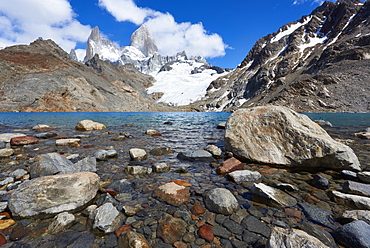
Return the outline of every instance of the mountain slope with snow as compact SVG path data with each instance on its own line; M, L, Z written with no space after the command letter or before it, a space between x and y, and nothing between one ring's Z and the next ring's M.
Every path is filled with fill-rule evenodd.
M206 91L210 83L227 72L224 72L220 75L216 70L209 66L206 68L202 68L206 64L192 60L188 60L184 58L184 59L171 63L170 68L166 70L161 71L154 76L156 80L152 87L148 88L148 94L159 92L163 94L158 102L166 103L177 106L187 105L201 99L206 95ZM197 72L201 67L201 72Z
M370 77L368 69L370 65L370 3L356 0L340 0L336 3L325 2L308 16L304 16L300 20L284 25L275 33L266 36L257 41L249 53L238 67L230 73L213 81L209 87L205 99L192 105L200 111L229 111L239 107L269 104L283 105L304 112L370 112L370 99L367 93L370 89L369 81Z
M188 58L184 52L171 56L161 56L154 42L151 38L148 30L144 24L134 32L131 37L130 46L125 46L119 49L113 42L108 40L101 35L98 27L93 28L91 34L88 38L85 61L92 59L96 53L101 59L110 61L118 65L133 64L137 70L143 73L151 75L156 79L152 86L148 90L148 94L162 95L158 102L171 104L177 106L186 105L198 100L205 96L207 88L211 82L226 72L220 68L214 68L201 56Z

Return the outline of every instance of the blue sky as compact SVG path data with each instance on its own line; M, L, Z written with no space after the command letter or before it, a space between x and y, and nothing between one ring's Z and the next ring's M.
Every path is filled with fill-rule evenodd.
M0 47L18 44L27 44L40 36L44 38L51 38L68 51L72 48L78 49L79 56L82 56L91 27L98 26L107 38L114 41L120 46L129 45L131 35L142 23L146 23L162 54L172 55L176 51L185 50L189 53L204 55L210 63L225 68L234 68L241 62L258 39L270 33L276 32L282 25L300 19L303 15L307 15L323 2L318 0L276 0L240 1L231 0L227 1L215 0L164 0L158 1L146 0L34 0L0 0Z

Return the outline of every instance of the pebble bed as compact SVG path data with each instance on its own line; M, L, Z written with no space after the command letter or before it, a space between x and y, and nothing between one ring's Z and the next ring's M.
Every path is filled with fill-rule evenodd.
M265 247L273 227L297 228L313 234L330 247L335 247L336 243L330 234L341 225L336 216L350 208L333 202L328 191L335 190L340 191L346 180L340 171L307 171L253 164L244 164L244 168L262 173L261 183L274 187L282 184L294 186L284 190L296 199L298 204L292 207L270 207L252 200L251 188L253 183L235 183L226 175L216 174L217 167L226 159L223 144L224 130L206 126L197 128L181 126L169 122L158 127L158 135L146 134L146 130L134 123L124 123L118 127L103 130L83 132L66 128L58 128L46 131L38 131L30 129L14 129L14 127L2 126L2 133L17 132L32 136L36 136L43 132L56 133L57 137L39 138L38 144L12 147L16 153L10 157L0 159L0 181L6 178L10 172L20 169L28 170L37 155L56 152L69 158L73 163L89 156L93 156L99 150L117 150L118 156L97 162L97 173L101 179L101 188L95 200L95 204L107 201L103 189L109 189L111 184L122 179L127 179L127 185L115 192L114 206L123 213L123 207L135 210L125 214L124 225L134 231L143 235L151 247L204 247ZM48 228L53 219L16 219L14 224L1 230L4 247L118 247L117 233L105 234L92 229L92 223L83 211L74 213L76 219L71 227L56 235L49 234ZM204 202L205 194L214 188L225 188L232 192L240 204L239 210L230 215L217 214L208 210ZM189 183L190 201L179 206L173 206L153 196L154 189L173 180L184 180ZM167 215L184 220L184 235L172 245L167 243L157 235L159 220ZM215 145L223 150L223 158L217 160L213 163L181 160L176 157L181 152L205 148L208 145ZM355 140L348 143L354 150L364 167L369 166L370 143L330 127L328 132L335 138ZM129 174L125 168L130 165L137 165L150 168L159 161L170 165L171 171L159 173L150 170L146 175ZM144 161L131 161L129 151L133 148L145 149L149 157ZM7 202L12 191L17 188L17 183L8 183L1 187L2 197L1 202ZM56 138L81 138L79 146L56 146ZM199 230L205 226L210 226L215 239L209 240L201 235ZM328 180L329 186L321 190L314 182L317 175ZM157 148L170 148L173 153L158 154ZM11 219L10 212L6 209L0 216ZM193 212L198 207L206 211Z

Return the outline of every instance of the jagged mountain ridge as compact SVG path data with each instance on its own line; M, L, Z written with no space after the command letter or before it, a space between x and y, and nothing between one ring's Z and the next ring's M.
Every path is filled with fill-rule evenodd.
M280 28L277 32L266 36L257 41L249 53L238 67L227 75L219 78L212 82L204 99L192 105L200 111L230 111L239 107L268 104L284 105L301 112L369 112L370 108L369 98L367 93L369 89L369 74L368 70L370 49L370 3L355 0L345 1L341 0L336 3L330 2L325 2L310 14L295 22L289 23Z
M106 61L101 61L97 55L84 64L78 62L51 40L38 40L28 45L23 45L8 47L0 51L0 112L113 112L136 111L181 111L181 109L155 103L146 93L146 88L154 83L154 78L139 72L131 65L118 66Z
M155 42L151 39L150 34L145 24L143 24L132 34L129 46L124 46L120 48L113 42L102 36L98 27L93 28L87 42L86 55L84 60L85 62L91 59L95 54L99 55L101 59L105 59L110 61L113 63L121 65L128 64L133 64L140 72L148 74L154 74L160 71L162 67L169 63L182 60L182 57L185 55L184 52L171 56L162 56L159 52ZM189 59L202 63L209 64L205 59L200 56L191 56Z
M194 56L188 57L184 51L173 56L162 56L159 52L155 42L151 39L150 34L145 24L143 24L132 34L130 45L119 48L111 41L108 40L101 35L98 27L94 27L88 39L85 60L92 58L93 55L97 54L102 58L119 65L130 64L134 65L136 69L144 73L154 76L156 80L153 87L148 89L148 93L151 94L160 102L178 106L186 105L202 98L206 94L206 90L209 84L223 73L227 73L223 69L213 66L200 56Z

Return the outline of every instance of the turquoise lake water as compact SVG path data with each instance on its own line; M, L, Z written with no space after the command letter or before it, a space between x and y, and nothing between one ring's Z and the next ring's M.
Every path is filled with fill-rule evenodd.
M155 128L157 125L161 125L166 121L171 121L175 124L189 126L213 126L218 124L219 122L226 121L231 113L197 112L140 112L136 113L130 112L121 112L117 113L113 112L106 113L102 112L84 113L77 112L69 113L43 113L0 113L0 123L13 128L29 128L37 124L45 124L65 128L73 128L80 120L89 119L103 123L108 127L113 128L128 123L133 123L139 126ZM359 130L370 126L370 113L309 113L308 116L313 120L325 120L331 122L334 127L345 130Z

